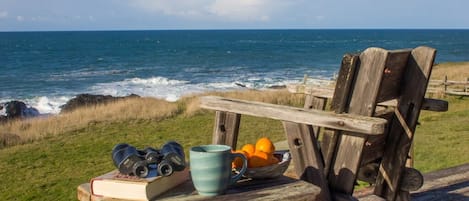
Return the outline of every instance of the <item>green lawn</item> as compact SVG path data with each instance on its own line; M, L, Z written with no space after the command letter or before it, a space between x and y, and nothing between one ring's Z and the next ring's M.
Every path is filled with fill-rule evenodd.
M137 120L126 122L100 123L92 124L86 128L26 144L0 149L0 199L5 200L76 200L76 187L80 184L88 181L92 177L113 169L111 157L111 150L115 144L125 142L142 148L146 146L161 146L166 140L175 140L181 143L187 151L190 146L210 143L214 117L213 112L203 112L191 117L185 117L181 115L158 122L149 120ZM415 151L415 162L416 168L426 172L469 162L469 123L469 99L449 98L450 104L450 111L445 113L429 112L422 112L420 120L421 125L417 127ZM243 116L240 131L238 146L249 142L253 142L261 136L268 135L274 141L284 140L283 129L280 122L276 121Z

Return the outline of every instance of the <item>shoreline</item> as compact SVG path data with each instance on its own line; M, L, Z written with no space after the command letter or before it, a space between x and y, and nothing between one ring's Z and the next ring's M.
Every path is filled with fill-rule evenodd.
M60 114L62 110L61 108L69 101L84 93L80 93L70 97L64 96L60 96L56 98L44 96L36 97L29 99L5 99L0 102L0 106L9 101L19 101L24 102L27 106L38 110L41 116L51 116ZM455 80L466 81L469 77L469 61L459 61L457 62L446 62L435 64L432 74L432 79L443 80L446 74L450 80ZM262 88L255 88L239 82L233 82L232 84L238 88L207 91L192 92L182 93L172 100L165 100L171 102L175 102L186 96L196 96L200 94L215 92L226 92L242 90L266 90L285 89L288 84L273 85ZM334 78L322 79L313 78L309 83L315 86L322 87L329 85ZM5 108L0 109L0 119L6 116ZM141 96L144 97L160 99L166 99L154 96ZM104 94L91 94L97 96L110 96L112 95ZM130 95L118 96L112 96L116 98L129 96ZM297 83L300 84L305 81L298 80Z

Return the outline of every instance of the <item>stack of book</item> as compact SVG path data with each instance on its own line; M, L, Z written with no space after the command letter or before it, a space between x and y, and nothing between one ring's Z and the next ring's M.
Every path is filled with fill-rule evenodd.
M118 170L115 170L96 177L91 179L90 186L91 196L93 197L112 198L128 200L152 200L161 194L183 183L189 179L189 172L187 168L184 170L175 172L171 175L166 177L160 176L151 176L144 178L142 178L120 174Z

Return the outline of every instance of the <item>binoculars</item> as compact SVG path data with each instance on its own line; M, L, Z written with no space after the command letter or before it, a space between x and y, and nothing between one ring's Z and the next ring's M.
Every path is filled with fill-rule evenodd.
M149 175L150 170L157 170L157 175L166 176L170 176L175 171L181 171L185 169L185 158L183 149L181 145L173 140L164 144L161 149L157 149L150 147L140 150L135 147L125 143L117 144L112 151L112 157L114 164L118 169L120 173L143 178Z

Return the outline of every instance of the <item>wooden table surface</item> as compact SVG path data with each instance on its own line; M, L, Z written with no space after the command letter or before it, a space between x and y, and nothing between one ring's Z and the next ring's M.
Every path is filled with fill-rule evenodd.
M226 201L233 200L270 200L315 200L316 195L320 193L320 188L304 181L285 176L282 176L274 179L262 180L257 180L245 179L238 182L227 190L226 194L214 197L210 197L198 195L191 181L190 180L155 198L155 200L160 200L171 201L176 200L180 201L199 200L222 200ZM90 187L89 182L78 186L78 200L83 201L116 201L121 199L117 199L94 196L90 194Z

